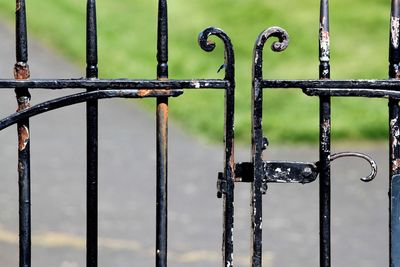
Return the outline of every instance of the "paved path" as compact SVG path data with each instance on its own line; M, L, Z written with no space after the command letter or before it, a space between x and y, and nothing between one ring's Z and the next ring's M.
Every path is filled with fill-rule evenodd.
M119 100L100 100L100 144L99 233L100 239L99 266L123 267L128 266L154 266L155 214L155 128L154 114L141 111L133 101ZM84 104L79 104L36 117L31 120L32 145L32 184L33 266L48 267L83 267L85 260L85 133ZM222 203L216 196L216 175L222 165L222 147L203 144L184 134L172 122L170 127L169 204L169 266L220 266L221 221ZM387 266L387 225L388 221L387 202L387 144L355 148L360 151L369 153L378 161L380 172L376 180L368 184L360 182L358 178L368 173L368 166L359 160L339 160L333 164L333 197L332 244L333 266ZM272 185L264 199L264 267L283 266L287 267L306 266L318 266L318 183L307 185ZM17 266L17 220L16 129L11 127L0 132L1 147L0 168L0 266ZM56 55L51 50L30 40L30 62L32 77L48 78L61 77L66 78L83 76L83 72ZM236 248L235 261L237 266L249 266L249 184L238 184L236 192L235 240ZM0 77L10 79L14 62L13 29L0 23ZM272 145L267 152L268 159L282 159L314 162L317 158L317 147L303 148L283 148ZM14 112L16 106L13 91L1 92L0 99L0 117ZM60 96L60 92L36 90L33 94L33 103ZM249 148L237 148L237 161L247 161L249 157ZM183 96L170 102L185 101Z

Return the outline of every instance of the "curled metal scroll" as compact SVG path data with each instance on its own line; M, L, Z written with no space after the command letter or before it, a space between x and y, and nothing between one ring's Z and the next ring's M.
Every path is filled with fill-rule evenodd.
M209 52L213 51L217 45L212 41L208 38L213 35L216 36L222 40L224 44L224 63L223 67L225 68L225 79L234 82L234 55L233 46L231 41L228 35L222 30L218 28L212 27L208 27L200 33L198 37L198 41L199 45L204 51Z
M359 179L362 181L367 182L371 181L376 177L377 173L377 165L375 161L369 156L368 155L356 152L341 152L339 153L331 154L330 159L331 162L339 158L348 157L356 157L361 158L365 160L370 164L371 168L371 172L367 177L363 177Z
M275 37L279 40L272 43L271 48L274 52L279 52L283 51L288 47L289 41L289 36L286 30L276 26L267 29L260 34L257 39L253 51L253 79L257 79L261 81L262 79L262 75L263 49L266 42L270 37Z
M216 45L212 40L208 40L210 36L215 36L222 40L224 44L224 56L225 80L229 82L226 87L225 98L225 118L224 143L225 148L224 157L224 161L225 171L224 175L226 180L233 181L234 177L234 127L234 114L235 92L235 63L233 46L230 38L223 30L213 27L209 27L199 33L198 40L199 45L205 52L210 52L215 49ZM231 185L233 191L233 182Z
M256 41L255 48L256 51L258 51L264 47L264 45L269 38L274 37L278 38L278 41L273 42L271 46L271 49L276 52L280 52L285 50L287 47L289 43L289 36L287 32L287 31L282 28L277 26L274 26L267 29L261 33L258 37Z

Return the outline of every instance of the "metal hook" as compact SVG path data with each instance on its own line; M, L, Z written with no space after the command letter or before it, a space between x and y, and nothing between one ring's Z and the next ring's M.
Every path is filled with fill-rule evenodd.
M330 160L331 162L339 158L346 157L356 157L361 158L367 161L371 166L372 171L371 172L367 177L360 178L361 181L367 182L371 181L376 177L377 173L377 165L375 161L369 156L368 155L356 152L342 152L333 154L330 156Z

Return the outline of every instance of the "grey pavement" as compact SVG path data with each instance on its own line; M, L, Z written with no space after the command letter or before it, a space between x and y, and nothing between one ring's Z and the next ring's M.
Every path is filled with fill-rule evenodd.
M130 266L154 266L155 220L155 115L140 109L135 101L119 100L101 100L100 104L99 155L99 266L125 267ZM32 218L33 236L32 259L33 266L48 267L85 267L85 104L80 104L47 113L31 119L32 179ZM222 146L205 144L186 134L172 121L170 125L169 170L169 266L221 266L222 202L216 198L216 173L222 169ZM358 178L369 173L369 167L363 161L350 159L333 162L332 179L332 266L360 266L367 267L388 265L388 212L387 145L383 143L374 145L358 145L354 147L333 147L333 151L354 150L368 153L376 159L380 168L378 177L370 183L363 183ZM318 182L307 185L270 185L269 190L264 197L264 226L263 255L265 267L275 267L318 266ZM0 266L18 266L18 207L16 162L17 156L16 126L0 131L1 148L0 165ZM45 78L61 77L66 78L83 76L84 71L73 65L37 41L30 39L30 64L32 77ZM250 233L249 184L237 184L235 196L235 266L249 266L249 239ZM14 61L13 29L4 23L0 23L0 78L11 78ZM317 160L317 147L282 147L274 145L271 139L272 143L265 156L269 159L312 161ZM15 111L16 105L13 91L2 90L0 100L0 114L2 118ZM73 91L55 92L35 90L32 94L33 104ZM249 161L249 146L236 147L236 161ZM171 113L175 101L185 101L184 96L171 100Z

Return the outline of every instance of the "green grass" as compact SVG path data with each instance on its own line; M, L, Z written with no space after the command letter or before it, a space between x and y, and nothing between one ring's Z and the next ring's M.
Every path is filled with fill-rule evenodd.
M215 73L223 61L222 43L217 39L217 50L208 54L197 46L197 34L207 26L216 26L222 29L231 37L235 49L237 85L236 104L236 137L239 142L250 142L250 103L252 48L259 33L268 27L276 25L285 28L289 33L292 42L284 53L274 53L268 49L264 54L264 78L318 78L318 30L319 0L305 0L301 1L285 0L276 1L242 0L229 1L225 0L175 0L169 2L170 78L223 78L223 73ZM387 78L390 3L386 1L370 0L338 0L331 2L331 66L333 79L356 78ZM139 0L98 1L99 65L101 78L117 78L121 77L140 78L154 78L156 70L156 41L157 1ZM29 32L33 34L64 54L83 68L85 59L85 0L40 0L27 3ZM281 91L266 91L264 97L264 119L265 133L273 143L315 142L318 138L318 98L308 97L295 90ZM332 113L333 135L335 140L348 141L375 140L387 138L387 105L385 100L350 98L333 99ZM170 101L171 117L189 131L210 141L221 141L223 128L223 92L211 91L186 91L184 95ZM0 1L0 14L12 20L15 3L9 0Z

